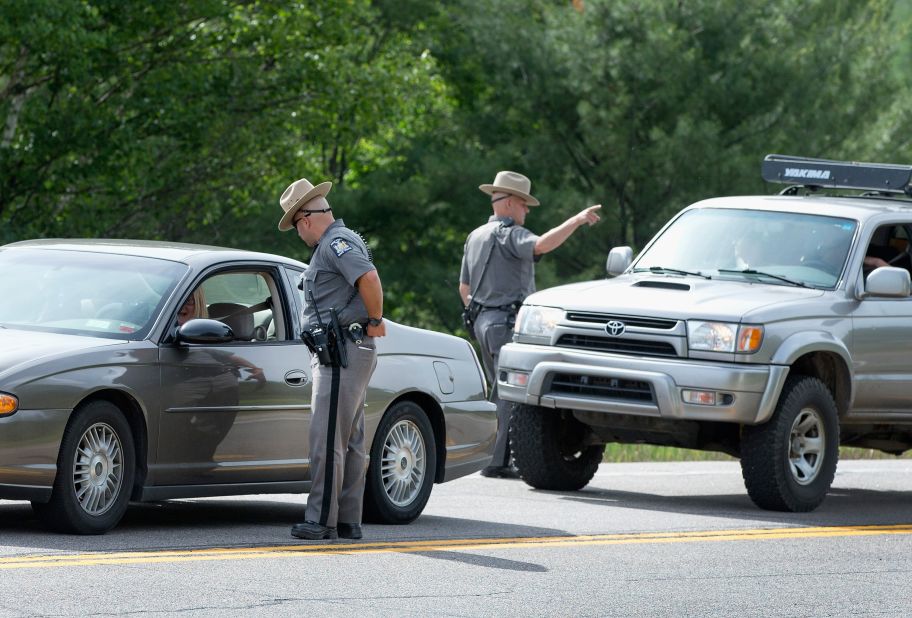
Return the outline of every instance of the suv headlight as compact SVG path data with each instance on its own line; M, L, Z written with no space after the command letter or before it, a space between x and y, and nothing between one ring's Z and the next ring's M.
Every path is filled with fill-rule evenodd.
M558 322L564 317L564 310L550 307L523 305L519 310L513 332L517 335L546 339L550 339Z
M751 353L756 352L760 347L763 337L763 327L758 325L747 325L731 323L700 321L687 321L688 335L688 346L690 350L699 351Z

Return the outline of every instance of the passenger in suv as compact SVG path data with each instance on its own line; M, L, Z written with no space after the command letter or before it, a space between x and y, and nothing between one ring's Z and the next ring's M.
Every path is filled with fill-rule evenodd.
M579 283L541 291L527 298L517 318L513 341L501 350L497 386L502 398L516 403L511 432L515 463L523 479L533 487L566 490L582 488L593 477L606 442L646 443L725 452L740 458L747 493L760 508L805 512L819 506L834 478L840 444L861 446L898 454L912 447L912 306L908 241L912 236L911 166L851 163L769 155L761 168L765 180L795 183L777 196L746 196L710 199L688 206L665 225L634 260L629 246L612 249L607 265L610 280ZM759 244L750 250L761 258L746 255L748 241ZM844 195L847 189L865 189L861 195Z

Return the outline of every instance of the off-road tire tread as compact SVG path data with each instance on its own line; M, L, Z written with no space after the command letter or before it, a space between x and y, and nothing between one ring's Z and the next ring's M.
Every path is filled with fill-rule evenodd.
M839 428L837 408L830 392L822 381L814 377L795 375L787 378L774 413L769 422L756 426L745 426L742 431L741 442L741 461L742 475L749 496L756 506L767 510L793 512L809 512L821 504L833 480L838 460ZM809 398L817 398L827 434L827 441L824 447L824 467L806 493L814 495L801 496L796 495L787 465L783 460L783 453L779 449L788 447L791 428L795 415Z
M597 471L604 449L603 445L592 445L583 448L579 457L571 462L561 456L558 440L561 423L580 423L574 419L561 417L561 412L528 405L517 405L513 408L509 431L513 462L523 480L532 487L545 490L574 491L581 489L589 483Z

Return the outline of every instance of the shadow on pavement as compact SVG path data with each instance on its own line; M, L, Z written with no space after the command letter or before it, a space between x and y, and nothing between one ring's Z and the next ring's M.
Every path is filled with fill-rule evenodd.
M58 534L43 527L27 502L0 501L0 556L21 553L68 551L96 552L276 545L295 544L299 542L288 534L291 525L303 520L305 498L294 496L295 502L272 499L201 499L131 504L124 518L116 528L103 535L89 536ZM364 542L392 542L450 539L565 535L564 530L429 515L425 514L409 525L364 524ZM427 552L430 557L517 571L540 571L543 566L456 552ZM28 548L29 552L9 552L3 548Z
M620 508L695 515L708 515L724 518L787 525L821 526L884 525L912 523L912 515L907 507L912 499L912 492L832 488L821 506L809 513L796 513L768 511L757 508L746 494L722 494L675 496L626 491L587 488L578 492L540 492L561 495L563 500Z

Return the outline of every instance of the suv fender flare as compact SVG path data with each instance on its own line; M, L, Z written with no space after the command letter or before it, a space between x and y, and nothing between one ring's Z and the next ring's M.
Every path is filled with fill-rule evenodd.
M806 354L816 352L831 352L840 356L851 374L852 371L852 362L850 353L843 343L827 331L804 331L791 335L782 341L771 360L772 364L792 365L797 359Z
M855 385L853 365L850 353L842 341L834 337L831 333L824 331L806 331L791 335L782 341L771 360L771 364L790 367L801 357L808 354L823 352L835 354L841 359L848 374L849 382L849 394L847 404L851 408L855 392ZM758 422L765 422L766 418L757 418ZM780 393L776 393L777 398Z

